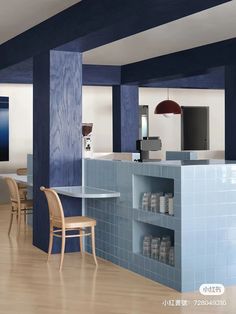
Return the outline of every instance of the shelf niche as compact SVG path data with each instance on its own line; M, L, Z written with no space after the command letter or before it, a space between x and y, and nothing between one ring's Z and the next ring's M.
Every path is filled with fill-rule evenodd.
M148 176L140 175L133 175L132 181L133 187L133 208L140 209L141 209L142 197L144 192L158 193L156 192L171 193L174 197L174 179L165 178Z
M170 236L171 242L171 246L174 246L174 230L146 223L135 220L133 222L133 253L140 254L142 255L143 247L143 242L144 236L150 235L154 237L157 237Z

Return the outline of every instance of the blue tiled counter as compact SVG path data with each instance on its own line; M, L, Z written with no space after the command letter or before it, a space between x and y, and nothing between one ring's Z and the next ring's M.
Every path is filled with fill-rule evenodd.
M85 206L85 214L97 220L96 235L96 249L97 255L112 262L151 279L180 291L189 291L198 290L201 283L220 283L227 285L236 284L236 165L216 161L212 163L201 161L195 161L186 163L178 161L170 161L154 163L138 163L134 162L85 159L84 164L85 185L98 188L112 190L120 192L120 198L114 199L87 199ZM146 232L164 234L167 230L171 236L175 249L175 266L171 266L142 255L141 244ZM139 208L140 195L149 189L152 193L159 190L174 193L174 216L144 211ZM86 244L87 250L91 251L89 239Z

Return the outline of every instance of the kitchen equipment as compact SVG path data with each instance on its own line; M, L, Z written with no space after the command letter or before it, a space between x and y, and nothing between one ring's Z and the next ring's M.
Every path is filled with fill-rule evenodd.
M91 157L92 147L92 137L91 139L92 133L93 123L82 123L82 127L83 143L83 157Z
M156 151L161 150L162 145L161 140L159 137L144 137L143 139L139 140L136 141L136 147L138 151L139 149L140 155L140 162L150 161L154 161L154 159L150 159L149 152L152 151Z

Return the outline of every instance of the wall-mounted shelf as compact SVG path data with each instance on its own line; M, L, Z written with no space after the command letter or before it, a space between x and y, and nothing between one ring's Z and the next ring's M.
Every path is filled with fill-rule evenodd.
M146 260L156 264L157 268L158 266L161 267L166 267L166 269L173 269L175 266L170 265L165 263L163 263L158 260L154 259L150 257L145 256L140 253L132 253L135 255L141 257Z
M175 228L175 217L167 214L155 213L149 211L145 211L141 209L137 209L135 208L133 209L136 221L137 221L150 224L157 226L163 227L164 228L168 228L174 230Z

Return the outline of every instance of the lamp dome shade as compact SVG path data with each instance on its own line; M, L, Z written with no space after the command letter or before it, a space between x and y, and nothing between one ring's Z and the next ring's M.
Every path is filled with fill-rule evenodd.
M175 101L169 100L164 100L157 105L155 109L154 114L181 114L181 108Z

